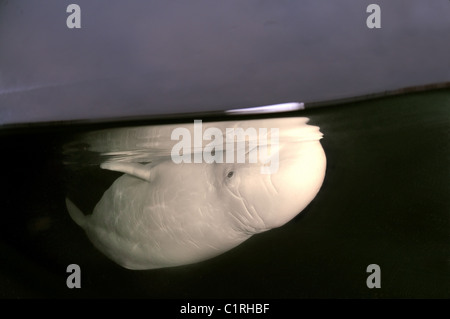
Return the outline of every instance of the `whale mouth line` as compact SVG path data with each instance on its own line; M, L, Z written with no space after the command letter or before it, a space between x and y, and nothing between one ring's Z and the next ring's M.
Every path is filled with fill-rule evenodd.
M253 209L249 208L249 204L241 194L240 194L238 190L236 195L231 189L228 189L229 193L238 201L243 211L236 215L231 210L231 214L234 220L238 221L238 230L246 235L251 236L255 234L263 232L270 229L266 225L264 220L252 205ZM254 225L260 225L261 223L263 227L257 227Z
M255 206L251 205L253 213L252 215L250 208L249 210L247 201L243 200L244 206L247 213L252 219L254 222L255 220L254 224L258 223L262 224L263 227L258 227L247 225L247 228L251 227L252 231L247 230L247 233L251 234L255 234L260 233L266 231L270 229L266 224L264 220L257 211L254 207Z

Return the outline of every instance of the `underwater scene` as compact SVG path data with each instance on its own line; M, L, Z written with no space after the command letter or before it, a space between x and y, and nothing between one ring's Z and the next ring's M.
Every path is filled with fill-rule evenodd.
M12 127L0 131L2 178L2 216L0 279L2 297L13 298L47 297L68 298L429 298L450 298L450 202L448 198L450 170L450 89L442 88L315 107L275 114L202 117L178 119L77 123ZM78 271L79 278L70 277Z

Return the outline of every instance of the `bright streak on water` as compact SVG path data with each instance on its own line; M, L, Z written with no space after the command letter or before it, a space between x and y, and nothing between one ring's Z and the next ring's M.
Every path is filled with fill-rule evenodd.
M292 102L288 103L277 104L264 106L263 106L247 108L235 109L225 111L225 113L230 114L250 114L271 113L284 112L302 110L304 109L304 103Z

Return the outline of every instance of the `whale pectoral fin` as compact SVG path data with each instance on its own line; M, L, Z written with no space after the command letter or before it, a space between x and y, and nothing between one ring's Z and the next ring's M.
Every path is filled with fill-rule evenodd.
M103 169L105 169L124 173L141 179L145 181L151 182L153 178L152 169L153 166L143 165L139 163L133 163L111 162L106 162L108 163L103 163L99 166Z
M71 217L75 222L75 223L79 225L80 227L85 228L87 221L86 222L86 217L81 211L70 199L66 197L66 206Z

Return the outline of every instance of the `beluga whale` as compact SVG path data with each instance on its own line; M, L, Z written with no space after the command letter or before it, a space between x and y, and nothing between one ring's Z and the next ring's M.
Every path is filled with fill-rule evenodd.
M82 138L91 151L99 153L107 159L99 163L101 168L122 173L104 193L91 214L85 214L67 197L66 206L71 217L85 232L95 247L116 263L128 269L139 270L178 266L200 262L221 254L237 246L256 234L284 225L301 212L317 195L325 177L326 157L320 141L323 135L317 126L309 125L307 117L287 117L281 118L211 122L201 122L106 129L85 134Z

